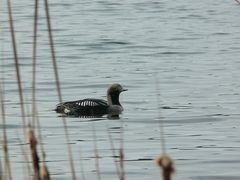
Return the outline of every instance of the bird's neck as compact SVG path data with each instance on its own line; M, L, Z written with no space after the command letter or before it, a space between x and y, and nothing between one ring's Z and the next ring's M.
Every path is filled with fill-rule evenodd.
M119 101L119 93L111 93L113 94L108 94L107 96L108 100L108 104L111 105L117 105L121 106L120 102Z

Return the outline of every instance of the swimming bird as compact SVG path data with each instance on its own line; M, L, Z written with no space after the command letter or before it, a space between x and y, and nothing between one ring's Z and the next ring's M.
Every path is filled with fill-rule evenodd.
M107 100L90 98L74 101L65 102L57 104L55 110L57 113L61 113L67 115L79 117L100 117L107 114L111 116L117 116L122 113L123 109L119 101L119 96L121 92L126 91L128 89L124 89L120 84L113 84L108 88L107 93Z

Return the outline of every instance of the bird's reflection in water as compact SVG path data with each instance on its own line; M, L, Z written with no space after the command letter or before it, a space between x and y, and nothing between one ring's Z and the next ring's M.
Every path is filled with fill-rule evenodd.
M119 115L113 115L109 114L106 116L107 115L97 116L78 116L72 115L62 114L59 116L57 117L65 117L74 118L89 119L89 121L97 121L109 119L110 120L118 120L120 119Z

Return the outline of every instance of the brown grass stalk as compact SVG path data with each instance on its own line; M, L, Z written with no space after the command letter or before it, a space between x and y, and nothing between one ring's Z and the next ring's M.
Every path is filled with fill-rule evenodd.
M40 173L41 171L40 177L41 175L41 180L50 180L50 175L47 167L46 164L43 164L42 168L41 166L41 170Z
M4 93L5 95L4 88L4 69L2 66L2 81L0 83L0 98L1 114L3 130L3 141L2 146L3 144L4 163L4 167L6 168L6 172L8 176L8 179L11 180L12 178L11 170L11 166L9 157L8 146L7 132L6 125L5 106L4 101Z
M124 153L124 136L123 123L123 119L121 119L120 124L121 122L120 131L120 148L119 152L120 164L120 171L121 169L120 174L120 180L125 180L125 175L124 162L125 158Z
M30 124L29 127L28 136L30 148L31 153L32 161L34 172L34 178L35 180L39 180L41 179L40 176L40 172L39 159L37 151L37 140L34 134L34 132Z
M11 180L12 178L11 170L11 166L9 157L8 146L8 142L7 138L6 127L5 120L2 121L4 121L3 124L3 141L2 146L3 144L4 160L4 165L6 169L6 172L8 176L8 179ZM3 120L5 118L4 116Z
M2 174L3 170L2 172L2 166L1 157L0 159L0 180L4 179L3 178L3 172Z
M93 137L94 148L95 162L96 168L97 180L101 180L100 170L99 161L100 156L99 155L97 145L96 133L94 121L92 125Z
M23 166L23 171L25 176L24 179L28 179L27 178L29 179L30 175L30 169L31 169L29 164L28 161L28 156L26 150L25 145L21 140L18 133L16 133L17 139L20 146L20 149L22 154L23 160L24 161L26 166L24 168Z
M37 38L38 16L38 12L39 0L35 0L34 17L33 34L33 46L32 63L32 117L33 123L32 121L33 127L35 127L36 108L36 63L37 45Z
M158 112L157 110L158 114L158 121L160 133L161 145L162 153L165 154L166 152L166 146L164 134L164 124L162 119L161 118L161 110L160 91L158 77L156 73L155 79L156 83L155 81L156 87L157 104Z
M80 162L80 168L82 179L83 180L87 179L85 177L83 162L82 155L82 153L81 148L79 148L79 152Z
M26 139L26 126L25 113L24 102L22 86L21 82L21 78L19 64L17 49L15 34L14 26L13 22L12 11L11 4L11 0L7 0L8 8L9 23L10 27L11 35L12 45L13 49L14 59L16 73L16 77L18 86L19 96L21 108L22 121L23 127L23 131L25 139Z
M166 155L163 155L156 158L156 163L162 170L162 176L163 180L171 180L171 174L175 172L173 171L175 171L173 166L173 162L170 157Z
M112 136L109 130L109 129L108 125L107 128L108 136L110 144L113 157L114 162L116 169L117 174L119 179L121 179L120 176L120 172L118 164L116 158L117 157L116 154L114 145L113 141Z
M52 30L51 26L49 9L48 4L48 0L44 0L46 17L47 23L48 33L50 46L52 58L53 67L55 76L55 81L56 83L59 100L59 102L62 102L62 98L60 84L58 73L57 63L56 59L54 46L52 34ZM70 165L72 175L72 179L75 180L76 180L75 168L74 165L72 152L69 135L67 127L67 123L65 117L62 117L64 129L66 139L67 143L68 153Z
M49 179L50 179L50 174L47 168L46 160L46 156L43 143L41 131L41 127L39 118L37 109L37 105L36 108L36 112L35 110L36 116L37 127L38 133L39 144L40 146L41 154L43 165L42 164L43 172L42 174Z
M32 115L33 127L35 127L35 123L38 130L38 137L40 144L41 151L43 163L43 165L41 169L41 175L43 179L50 179L50 175L48 170L47 167L45 159L45 153L43 144L42 140L41 131L41 127L39 119L37 107L36 102L36 63L37 45L37 39L38 21L38 12L39 0L35 0L34 16L33 35L33 49L32 62L33 60L32 67Z
M26 118L25 114L24 101L22 85L21 80L20 69L18 57L17 48L15 34L14 26L13 21L12 13L11 0L7 0L8 13L9 21L11 36L12 44L14 59L15 68L16 72L16 76L18 88L20 104L21 112L21 116L23 128L24 142L27 140L26 135ZM26 156L26 162L28 163L29 161L28 156Z
M163 155L156 158L156 162L158 166L162 169L162 176L163 180L171 180L171 175L174 171L173 162L170 157L166 155L166 146L164 134L164 123L161 118L161 108L160 93L159 93L160 91L158 79L157 73L155 77L155 78L157 102L158 113L158 117L160 136L161 145L162 153Z

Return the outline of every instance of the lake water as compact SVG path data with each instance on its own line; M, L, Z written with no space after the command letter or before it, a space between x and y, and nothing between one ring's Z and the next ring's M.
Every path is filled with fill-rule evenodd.
M220 180L240 180L240 141L239 137L240 117L240 72L240 22L239 17L240 7L234 0L230 1L219 0L214 1L204 0L199 1L181 0L174 1L134 0L123 1L111 0L70 0L66 1L58 0L51 0L50 5L52 26L61 83L61 88L64 101L82 99L87 97L106 98L106 90L109 85L116 82L121 84L130 90L121 94L121 101L125 110L120 120L111 120L104 117L99 119L66 118L74 157L77 177L81 178L80 162L83 164L86 179L96 179L94 152L93 124L95 126L100 160L101 178L107 180L117 179L107 128L111 133L114 140L115 147L119 149L120 129L123 120L124 136L126 178L133 180L160 179L160 172L153 159L162 152L159 131L157 94L160 94L161 118L164 122L164 128L167 152L174 160L176 171L173 179L180 180ZM52 111L58 101L51 61L43 2L40 2L37 62L37 101L47 162L52 179L71 179L65 136L61 118ZM6 3L1 1L0 11L1 29L0 33L1 55L1 64L4 64L5 78L5 100L8 137L12 169L14 179L24 179L26 173L23 169L26 164L22 155L20 137L23 142L21 117L14 64L10 42ZM32 30L34 5L32 1L12 1L19 58L26 103L29 110L31 106L31 94ZM159 84L159 92L156 92L156 78Z

